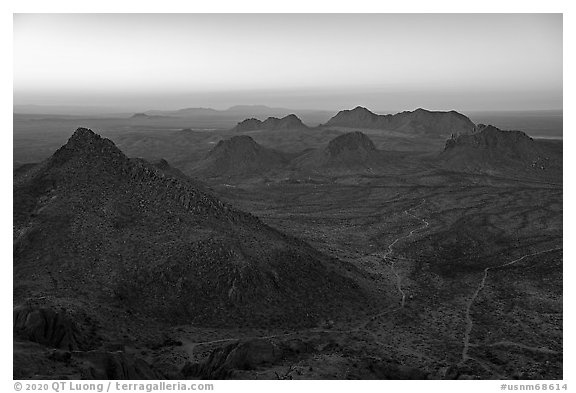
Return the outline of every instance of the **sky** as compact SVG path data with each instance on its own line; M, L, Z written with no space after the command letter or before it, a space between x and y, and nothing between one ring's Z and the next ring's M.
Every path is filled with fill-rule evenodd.
M437 110L511 110L562 109L562 14L14 14L14 37L14 104L99 106L121 110L174 109L188 107L209 107L220 109L239 104L260 104L298 109L340 110L360 105L377 110L408 110L420 107Z

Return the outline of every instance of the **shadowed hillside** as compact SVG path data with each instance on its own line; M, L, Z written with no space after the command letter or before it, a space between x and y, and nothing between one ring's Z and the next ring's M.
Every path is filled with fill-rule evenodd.
M322 315L333 314L361 300L362 294L353 282L337 273L342 268L339 262L328 258L304 243L270 228L251 215L238 211L194 187L177 176L169 175L142 160L130 160L109 140L101 138L88 129L80 128L51 158L18 176L14 184L14 276L16 299L40 293L49 293L53 296L97 298L105 302L119 302L135 312L176 321L193 321L198 324L265 323L299 324L311 323Z

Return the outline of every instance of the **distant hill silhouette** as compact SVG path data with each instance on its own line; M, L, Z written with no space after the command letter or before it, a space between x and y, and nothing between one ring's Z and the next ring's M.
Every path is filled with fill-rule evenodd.
M260 175L274 169L278 169L287 165L288 161L285 154L281 152L261 146L250 137L243 135L239 135L226 140L221 140L209 153L206 158L199 163L191 172L201 177L231 177Z
M157 167L139 159L129 159L111 142L84 128L79 128L66 143L47 160L18 174L14 180L14 281L16 302L39 293L61 298L80 298L93 303L102 302L121 305L132 312L167 320L172 323L185 322L226 325L265 323L287 325L311 324L327 315L336 315L340 310L357 307L366 300L356 283L343 275L350 267L317 251L302 241L285 235L267 226L254 216L237 210L195 187L175 171L164 172L168 163L160 162ZM237 145L243 147L242 153L265 154L247 136L222 143L214 151L213 156L235 155Z
M201 124L214 125L218 128L224 128L224 124L229 124L228 128L231 128L243 120L253 118L264 119L271 117L281 119L295 113L308 124L316 125L326 121L332 114L332 112L322 110L304 109L292 109L286 108L270 107L263 105L236 105L227 109L221 110L209 108L186 108L175 110L149 110L144 113L148 115L159 115L168 117L174 119L188 119L194 122L196 128Z
M475 125L469 118L455 111L445 112L429 111L421 108L414 111L407 111L391 115L377 115L365 108L359 106L351 110L344 110L339 112L324 125L327 126L333 126L372 129L379 129L404 133L409 134L418 134L432 136L447 136L453 134L465 134L473 132Z
M130 119L137 120L159 119L165 119L166 117L167 116L157 115L152 115L144 113L136 113L130 117Z
M257 130L271 130L294 129L307 129L308 127L293 113L282 118L270 117L263 121L253 118L247 119L237 124L232 131L243 132Z

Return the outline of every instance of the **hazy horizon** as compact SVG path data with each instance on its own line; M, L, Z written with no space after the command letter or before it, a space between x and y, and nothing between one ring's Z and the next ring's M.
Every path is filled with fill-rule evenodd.
M234 105L262 105L295 109L340 110L361 105L375 111L389 109L408 110L420 107L432 110L478 111L487 110L562 110L562 14L14 14L14 105L36 105L106 107L118 112L201 107L224 109Z

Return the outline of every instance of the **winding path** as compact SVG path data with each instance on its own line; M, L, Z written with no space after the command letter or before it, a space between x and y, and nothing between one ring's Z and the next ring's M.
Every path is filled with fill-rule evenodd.
M404 307L406 295L401 286L401 278L394 267L395 260L392 260L390 264L391 269L396 277L397 281L396 285L402 297L400 307L392 308L367 318L365 322L361 323L358 327L347 330L319 329L312 329L307 332L312 333L336 333L347 334L356 332L363 333L373 336L377 344L382 345L386 345L379 341L375 333L367 329L368 324L385 315L398 310ZM266 339L286 337L304 333L301 331L297 331L287 333L263 336L255 336L228 338L201 342L194 342L182 337L183 344L183 348L190 358L193 358L195 349L199 346L253 339ZM430 226L429 222L424 219L418 217L410 212L411 211L420 207L425 203L425 199L418 205L403 212L412 217L421 221L423 225L413 229L406 235L401 236L396 239L387 247L389 249L380 257L386 261L394 251L393 248L398 241L412 237L414 233Z
M388 260L390 256L393 252L393 248L399 240L411 238L414 233L421 230L426 228L430 225L429 222L409 212L418 208L426 202L424 198L420 204L410 209L404 211L404 213L412 217L421 221L424 225L421 226L410 231L407 235L401 236L397 238L388 246L388 250L382 255L382 260ZM404 308L405 304L406 294L402 288L401 284L402 280L400 276L395 268L395 260L391 260L390 265L391 270L396 278L396 286L398 290L401 295L401 308Z
M509 262L499 265L485 268L483 274L481 281L473 295L468 302L466 306L465 316L466 320L466 328L464 333L462 354L462 358L458 365L463 365L467 360L472 359L468 354L469 347L471 346L470 342L470 334L473 328L473 321L470 314L472 306L484 287L490 270L502 268L515 264L529 257L563 249L560 247L556 247L534 253L528 254ZM520 346L524 345L507 342L500 342L493 345L499 344L501 345L505 343L509 345L511 344ZM531 348L524 346L526 349Z

